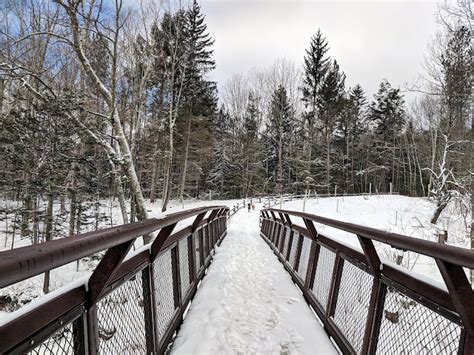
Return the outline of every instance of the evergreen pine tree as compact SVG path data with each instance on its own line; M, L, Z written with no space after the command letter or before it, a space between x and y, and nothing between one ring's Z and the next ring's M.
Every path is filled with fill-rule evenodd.
M389 182L395 183L396 164L400 164L396 160L396 152L398 148L397 141L406 123L406 116L404 106L404 100L399 89L392 88L390 84L387 80L383 80L380 85L378 92L374 95L374 100L369 107L368 119L374 134L374 144L371 150L372 157L371 162L375 164L376 169L373 169L376 186L382 193L388 191L388 186Z
M249 93L248 103L245 115L244 115L241 135L242 153L241 157L242 181L242 194L246 197L252 196L258 193L262 184L263 178L262 153L262 148L258 133L258 128L260 124L262 114L258 106L258 99L251 93Z
M232 194L234 182L231 175L232 169L231 145L230 143L231 135L230 137L231 127L230 116L223 105L215 117L212 128L212 151L211 166L208 177L207 182L210 189L218 193L220 198L222 199Z
M341 72L338 64L335 59L330 65L326 75L322 86L320 90L320 95L318 104L320 113L318 122L324 138L325 144L324 148L326 159L325 166L326 170L325 185L329 195L331 192L331 170L337 169L337 165L331 166L331 145L333 138L333 133L337 120L338 115L343 111L342 103L343 99L345 80L345 74Z
M268 155L269 163L269 169L273 175L277 193L283 193L284 186L289 187L289 168L288 164L291 135L293 129L294 111L289 101L286 89L280 85L273 93L270 105L270 112L267 130L266 134L271 145L271 151Z
M318 108L318 103L320 99L320 94L328 68L331 60L326 56L329 49L327 41L320 30L318 29L317 33L311 38L310 47L306 52L304 60L304 68L302 94L302 99L306 108L306 112L304 115L305 145L305 149L306 164L305 168L301 170L304 176L302 177L306 184L307 190L314 181L312 174L313 167L317 159L314 159L315 144L316 124L319 115Z
M201 12L200 6L196 0L194 0L191 8L186 13L186 39L185 43L188 53L186 67L186 89L184 94L188 103L193 107L200 98L203 103L210 104L215 96L216 86L214 82L207 80L206 75L215 68L215 62L213 58L213 51L211 48L214 42L207 30L207 26L205 22L205 16Z
M345 191L353 193L363 191L356 188L357 182L355 179L355 172L361 168L359 165L363 159L361 154L360 143L363 135L366 130L366 113L365 115L367 100L364 91L360 85L358 84L349 90L342 100L342 111L338 116L337 129L337 133L335 138L335 142L341 154L338 155L342 168L342 175L341 180L345 187Z

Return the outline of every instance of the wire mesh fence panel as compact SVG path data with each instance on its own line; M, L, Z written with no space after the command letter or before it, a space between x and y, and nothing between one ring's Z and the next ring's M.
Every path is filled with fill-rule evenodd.
M311 246L311 239L307 238L303 238L303 242L301 252L298 270L297 272L298 276L303 280L304 283L306 276L306 272L307 272L310 254Z
M291 247L290 252L290 256L288 261L289 263L292 267L294 270L296 259L297 249L299 237L299 235L295 232L293 236L292 244Z
M316 299L323 308L326 309L330 290L333 271L335 260L335 253L326 248L321 246L317 263L313 286L311 290Z
M28 352L28 354L38 355L55 354L61 355L68 354L74 354L74 342L73 329L72 322L64 327L58 330L50 336L50 337Z
M142 280L141 271L131 279L113 291L97 303L98 334L99 340L99 353L107 354L118 353L125 354L146 353L145 325Z
M179 266L180 270L181 290L182 299L184 300L189 288L190 284L189 262L188 249L188 238L183 238L178 242L179 246L178 248L179 252Z
M346 261L343 265L342 274L335 312L333 319L335 323L357 353L361 353L364 334L369 306L371 292L373 281L373 277L356 266Z
M382 319L377 346L376 354L453 354L457 353L460 339L461 327L457 324L412 299L389 287L388 291L386 295Z
M176 311L174 303L173 290L173 278L172 269L171 250L168 250L157 258L153 263L154 285L156 318L158 333L158 341L161 341L161 339L169 325Z

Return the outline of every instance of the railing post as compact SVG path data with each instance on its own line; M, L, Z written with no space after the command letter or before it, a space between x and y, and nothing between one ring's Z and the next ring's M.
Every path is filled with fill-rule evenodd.
M294 235L294 231L292 230L291 229L288 242L288 246L287 255L285 257L286 261L289 261L290 259L291 252L293 241Z
M75 355L84 355L88 353L86 350L88 344L87 343L87 314L84 307L82 307L83 312L77 319L73 321L72 326L73 330L74 352Z
M179 308L181 305L181 284L180 275L179 256L178 243L176 246L171 249L172 274L173 284L173 290L174 304L175 308Z
M118 245L108 250L95 269L89 279L88 284L88 301L91 306L96 303L106 289L121 263L134 243L134 240Z
M281 232L282 226L283 228L282 224L278 223L277 222L277 226L275 236L275 240L274 247L275 245L275 250L278 254L279 250L279 244Z
M142 270L142 281L143 303L144 312L145 328L145 334L147 354L151 354L156 353L157 349L157 344L155 336L157 335L156 322L154 311L153 270L151 262L147 267Z
M337 252L335 262L332 280L330 289L331 291L329 296L327 308L326 313L326 317L329 318L333 316L335 312L337 301L339 295L339 291L342 274L344 259L341 257L339 252Z
M204 249L204 264L206 264L206 261L210 253L209 247L210 229L211 231L210 221L208 221L208 222L204 227L203 239Z
M461 355L470 355L474 354L474 335L468 333L466 329L463 329L461 333L460 346L458 350L458 354Z
M195 282L196 278L196 271L195 264L196 266L195 259L195 234L194 232L187 238L188 256L188 265L190 281L191 284Z
M269 220L269 232L268 236L267 236L270 242L273 243L273 231L275 227L275 224L273 220Z
M362 354L371 354L375 353L377 340L382 317L385 292L383 289L385 288L380 279L380 274L381 262L372 240L359 235L357 236L365 255L368 263L373 273L373 281L370 298L366 324L362 346Z
M443 278L455 308L459 314L463 324L467 332L472 338L474 335L474 291L473 291L465 273L462 267L448 262L437 259L435 260Z
M306 284L305 282L305 286L307 290L311 290L313 288L315 279L316 271L317 266L321 247L317 242L318 241L314 240L312 242L310 259L310 263L307 272L307 278L308 280Z
M287 231L287 227L283 225L281 229L280 235L280 239L278 248L280 253L280 254L284 255L282 253L284 249L286 237Z
M374 355L376 352L380 328L383 316L386 293L387 293L387 286L379 279L375 279L372 287L370 303L369 310L372 314L367 317L372 317L370 327L369 324L369 318L367 321L367 327L364 335L364 339L362 347L362 352L370 355Z
M198 235L199 250L200 262L199 264L201 268L205 263L204 241L204 230L205 226L204 226L199 230Z
M304 236L300 234L299 236L296 253L295 257L295 261L294 270L296 273L299 269L300 257L301 257L302 249L304 238Z
M320 247L317 243L318 234L314 226L313 222L307 219L304 219L304 222L310 234L311 240L311 245L310 254L309 258L307 271L304 286L306 290L311 289L313 285L315 272L317 263L317 260L319 256L319 251Z
M199 225L204 218L207 212L205 212L196 216L196 217L192 224L191 229L191 235L188 240L188 258L189 272L191 283L196 281L197 275L195 255L196 245L195 239L198 237L199 231L197 234L196 231ZM202 228L199 230L202 231Z
M177 222L166 227L162 228L153 242L150 248L151 257L151 261L152 263L157 256L167 239L170 236L177 224Z
M94 355L98 353L98 326L97 309L95 304L90 306L87 312L87 328L88 352L90 355Z

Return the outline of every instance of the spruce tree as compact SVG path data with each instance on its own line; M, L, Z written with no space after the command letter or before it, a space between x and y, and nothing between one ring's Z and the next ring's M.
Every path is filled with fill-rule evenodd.
M234 184L231 174L233 165L231 153L231 125L230 116L223 105L215 117L212 127L212 151L211 166L207 180L208 185L211 190L218 193L220 199L223 199L229 196L233 190L231 186Z
M261 142L259 138L258 129L261 122L261 118L262 114L258 106L258 99L251 93L249 93L248 104L243 120L241 135L242 153L241 157L242 181L242 195L246 197L252 196L259 192L263 180L262 151Z
M273 175L277 193L282 193L284 189L284 182L289 182L289 173L288 169L289 149L294 120L294 111L289 101L286 89L280 85L273 93L270 105L270 112L267 130L267 135L268 139L271 144L271 151L268 156L269 162L269 168Z
M215 61L213 58L213 51L211 48L214 43L214 41L208 32L204 14L201 13L201 9L197 1L194 0L191 8L186 13L186 38L185 45L188 53L186 67L186 87L185 94L188 104L193 105L201 98L204 103L210 103L209 98L215 95L216 86L214 82L207 80L206 75L215 68Z
M374 96L374 100L369 107L368 119L374 134L374 143L371 151L372 157L371 162L375 164L376 169L371 170L375 173L376 187L382 192L388 191L389 182L396 183L396 169L399 163L396 159L398 146L398 138L401 134L406 122L406 115L404 105L404 100L399 89L393 88L385 78L381 83L378 91Z
M366 108L367 100L364 91L360 85L356 84L353 88L349 89L342 100L342 112L338 115L337 130L335 141L337 147L341 153L337 156L342 159L341 164L343 172L342 181L345 187L345 191L353 193L363 191L359 188L357 188L358 182L354 180L356 171L361 169L360 164L363 159L360 144L363 135L366 130Z
M319 108L319 123L325 143L325 147L324 149L326 157L325 167L326 172L325 183L328 195L331 193L331 170L333 170L331 166L331 145L333 137L333 133L337 120L337 116L343 111L342 100L344 92L345 78L345 74L341 72L338 64L335 59L329 67L322 86L320 90L320 96L318 104Z
M302 99L305 105L306 109L304 116L305 139L306 143L305 146L306 166L302 171L304 175L303 178L306 183L306 190L314 181L312 172L315 159L314 158L316 126L316 122L319 116L318 103L320 99L320 94L328 68L329 68L330 60L327 54L329 47L326 39L318 28L317 33L311 38L310 47L306 52L304 60L304 68L302 94Z

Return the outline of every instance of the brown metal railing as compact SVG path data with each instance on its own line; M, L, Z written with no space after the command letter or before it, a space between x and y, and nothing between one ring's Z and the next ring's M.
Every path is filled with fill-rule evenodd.
M165 353L183 319L183 314L192 299L218 245L226 235L228 208L223 205L193 209L172 214L160 219L153 219L7 251L0 253L0 287L5 287L87 256L106 251L99 263L85 283L57 290L42 302L36 302L9 316L8 321L0 323L0 353L66 354L125 353ZM154 241L129 255L136 238L159 231ZM188 226L174 232L177 223L193 218Z
M273 250L322 322L326 331L334 340L344 354L474 354L474 294L463 268L474 269L474 251L440 244L321 217L305 213L268 208L261 211L261 235ZM397 266L381 260L374 243L381 243L400 250L409 251L434 258L447 288L440 287ZM352 233L357 236L361 250L339 242L318 232L314 222Z

